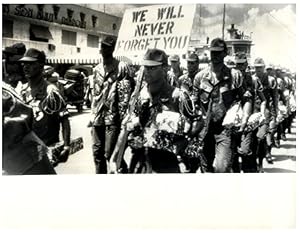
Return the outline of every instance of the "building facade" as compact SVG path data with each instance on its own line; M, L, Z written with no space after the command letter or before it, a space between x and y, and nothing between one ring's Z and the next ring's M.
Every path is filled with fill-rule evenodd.
M78 5L66 4L2 4L2 15L2 46L5 47L19 42L23 42L27 48L36 48L45 51L48 63L85 63L94 64L98 62L100 57L99 50L101 41L105 36L109 35L117 37L122 18Z

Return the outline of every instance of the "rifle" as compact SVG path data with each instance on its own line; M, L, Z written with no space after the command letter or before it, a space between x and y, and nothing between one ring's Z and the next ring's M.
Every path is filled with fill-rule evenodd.
M123 125L119 135L118 138L115 148L112 154L111 159L110 161L115 163L116 165L116 172L118 173L120 170L121 164L124 154L127 141L128 133L129 133L126 126L128 121L133 113L135 106L136 103L139 96L144 74L144 70L142 66L138 75L136 85L130 100L126 115L129 116L126 121L121 125Z

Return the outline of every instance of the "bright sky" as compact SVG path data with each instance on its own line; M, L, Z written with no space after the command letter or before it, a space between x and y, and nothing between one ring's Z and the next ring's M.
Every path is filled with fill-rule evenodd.
M249 36L251 32L254 45L251 53L253 60L257 57L262 57L267 64L279 65L296 71L296 4L226 4L226 24L225 29L230 27L230 24L234 23L238 29L239 29ZM218 36L221 37L222 29L223 4L201 4L201 25L203 25L203 30L201 29L205 34L203 37L209 36L211 39ZM122 16L122 12L127 8L142 6L146 4L141 5L135 4L125 4L111 5L107 4L105 8L107 13L110 13Z
M254 44L251 55L254 60L257 57L262 57L267 64L270 63L276 65L280 65L293 70L296 70L296 8L295 4L226 4L226 24L225 28L229 28L231 23L235 23L236 27L248 35L252 34L252 39ZM222 24L223 3L216 5L205 5L205 15L203 14L205 25L205 33L210 35L210 39L216 36L220 36Z

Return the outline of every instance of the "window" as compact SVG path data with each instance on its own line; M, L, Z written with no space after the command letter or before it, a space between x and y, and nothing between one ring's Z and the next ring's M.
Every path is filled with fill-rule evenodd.
M77 36L76 32L64 30L62 30L62 44L75 45L76 45L76 34Z
M227 47L227 51L228 55L231 55L229 56L233 55L232 47Z
M48 27L41 26L39 25L35 25L31 24L30 27L30 40L46 42L50 41L48 40L53 38L50 32Z
M13 21L11 20L5 20L4 18L3 23L3 27L2 36L5 37L13 38Z
M247 53L247 47L243 46L236 45L234 51L235 49L235 53Z
M97 36L88 34L87 39L87 46L89 47L98 48L99 46L99 37Z

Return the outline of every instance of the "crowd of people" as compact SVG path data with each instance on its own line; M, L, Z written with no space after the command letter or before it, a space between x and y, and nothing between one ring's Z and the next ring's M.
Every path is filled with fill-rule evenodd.
M230 64L224 61L228 54L225 41L219 38L212 40L210 46L210 61L205 66L201 65L201 58L195 53L189 53L186 57L187 66L182 68L180 56L173 54L167 54L162 50L156 48L147 50L139 66L135 67L117 59L112 55L117 41L108 35L101 43L102 62L94 67L89 90L92 97L90 122L92 141L92 149L96 174L120 173L200 173L263 172L263 160L273 164L272 147L280 148L280 140L286 140L285 133L291 133L291 125L296 113L295 93L297 76L280 67L267 66L262 58L256 58L251 68L246 54L238 53ZM63 89L58 85L56 73L50 72L55 81L51 83L45 69L46 61L45 53L34 48L26 49L24 44L18 43L3 49L3 83L2 87L3 115L3 146L2 173L7 175L24 174L56 174L55 168L59 163L67 161L70 153L70 140L71 130L68 111ZM60 141L61 130L63 145L55 156L50 148ZM125 150L130 154L129 159L124 159Z

